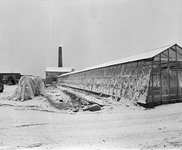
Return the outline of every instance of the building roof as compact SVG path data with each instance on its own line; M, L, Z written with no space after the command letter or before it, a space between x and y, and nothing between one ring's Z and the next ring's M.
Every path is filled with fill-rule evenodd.
M101 64L95 66L89 67L78 71L70 72L72 73L67 73L63 75L60 76L62 76L70 74L72 74L76 73L90 70L98 68L102 68L107 66L111 66L124 63L136 61L146 59L152 58L157 55L166 50L171 48L175 46L177 46L177 48L182 50L182 48L176 44L171 44L173 45L169 45L155 49L148 51L144 52L134 55L127 57L126 57L112 61Z
M72 67L46 67L46 72L70 72L75 68Z

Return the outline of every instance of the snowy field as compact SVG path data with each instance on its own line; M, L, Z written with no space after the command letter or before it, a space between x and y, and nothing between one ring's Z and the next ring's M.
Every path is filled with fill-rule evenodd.
M10 100L7 100L6 97L12 95L16 87L17 86L5 86L4 92L0 94L0 150L28 149L45 150L43 149L74 150L109 150L132 149L182 149L182 103L171 104L167 105L159 106L153 109L145 109L141 107L133 105L128 101L124 100L120 100L119 102L106 98L101 98L104 106L98 111L90 112L92 111L83 111L84 108L76 106L76 103L72 104L69 103L70 97L66 95L63 88L48 88L47 93L55 102L49 102L45 97L39 96L33 99L22 102ZM86 99L88 97L93 99L97 99L97 96L85 95ZM69 109L63 109L63 104L71 106ZM85 93L80 93L83 98ZM62 108L61 110L57 108ZM74 111L76 109L79 111Z

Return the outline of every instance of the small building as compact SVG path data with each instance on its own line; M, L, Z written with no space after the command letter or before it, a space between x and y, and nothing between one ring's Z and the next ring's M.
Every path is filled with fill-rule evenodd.
M17 84L20 78L21 78L21 74L19 73L0 73L0 80L1 80L3 84ZM16 82L14 83L8 83L10 82Z
M45 84L57 84L57 77L63 74L72 72L73 70L74 72L74 68L70 67L46 67L46 80Z

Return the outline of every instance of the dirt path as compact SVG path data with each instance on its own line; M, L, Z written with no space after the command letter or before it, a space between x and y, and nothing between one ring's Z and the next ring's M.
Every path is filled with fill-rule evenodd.
M81 112L75 113L63 111L59 112L49 112L26 109L22 109L13 106L3 105L0 106L0 149L40 149L38 150L47 149L76 149L105 150L133 149L171 149L173 148L182 149L182 103L156 107L155 109L147 110L128 107L117 102L112 105L112 107L106 107L100 111L96 112ZM1 99L0 104L2 104Z

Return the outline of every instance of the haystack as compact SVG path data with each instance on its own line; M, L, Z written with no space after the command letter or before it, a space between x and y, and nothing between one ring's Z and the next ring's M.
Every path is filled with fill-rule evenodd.
M34 98L35 96L44 95L45 95L45 92L44 85L41 78L37 76L22 76L19 81L17 88L15 90L14 94L12 96L8 97L9 100L14 98L16 100L22 101Z

